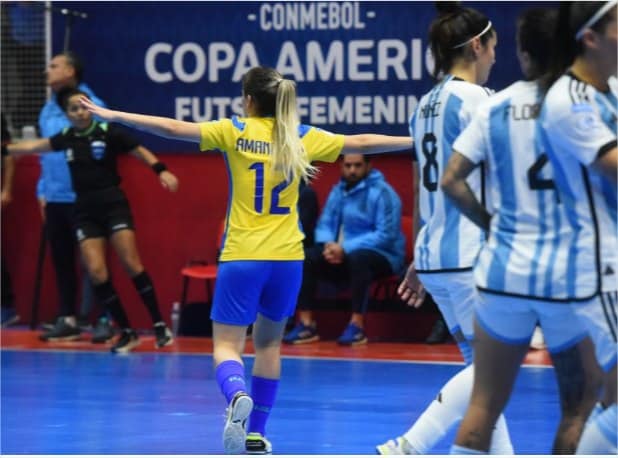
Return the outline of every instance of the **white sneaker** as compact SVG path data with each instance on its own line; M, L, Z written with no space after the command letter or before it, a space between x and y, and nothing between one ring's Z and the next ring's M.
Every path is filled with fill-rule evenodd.
M546 346L541 328L537 326L534 330L530 343L530 348L537 350L541 350L546 348Z
M243 392L238 392L231 401L227 409L227 416L223 431L223 445L225 453L237 455L245 452L246 426L246 421L250 414L253 408L253 401L247 393Z
M377 454L382 455L405 455L409 454L409 445L405 438L401 437L397 437L396 439L392 439L383 444L376 446L376 450Z

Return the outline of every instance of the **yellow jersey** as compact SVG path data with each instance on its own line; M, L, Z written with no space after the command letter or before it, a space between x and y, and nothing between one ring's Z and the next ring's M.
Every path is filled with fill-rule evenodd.
M253 117L243 118L235 117L200 123L201 134L200 149L204 151L218 151L223 154L228 174L229 190L228 205L220 261L245 260L304 260L302 242L304 236L300 228L297 206L299 191L299 178L295 177L290 183L286 181L282 172L272 170L270 153L274 119L270 117ZM344 145L344 137L307 125L299 125L299 133L303 145L310 161L335 162Z

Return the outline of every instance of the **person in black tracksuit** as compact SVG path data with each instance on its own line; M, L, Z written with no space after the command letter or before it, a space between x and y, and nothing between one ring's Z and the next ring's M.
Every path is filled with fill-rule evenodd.
M106 263L105 248L107 240L111 243L132 280L153 321L157 348L172 344L172 335L162 318L152 282L142 264L137 250L133 220L128 200L119 185L121 179L117 172L117 154L129 152L146 162L158 175L162 185L173 192L177 189L178 181L154 155L116 125L99 122L80 104L79 97L89 95L77 89L67 89L58 94L58 99L72 126L49 138L14 143L7 146L9 153L40 153L52 150L64 151L77 198L73 218L76 235L80 245L80 250L94 287L94 292L101 305L107 307L119 327L124 330L112 348L113 352L126 353L139 344L137 333L131 328L129 320L112 284Z

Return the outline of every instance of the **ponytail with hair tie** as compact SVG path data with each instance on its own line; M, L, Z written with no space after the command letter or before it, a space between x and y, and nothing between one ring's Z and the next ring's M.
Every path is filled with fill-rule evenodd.
M243 77L243 94L252 96L256 105L256 115L263 117L274 117L274 124L272 136L271 161L272 169L283 174L286 180L290 182L296 178L309 179L317 172L317 168L312 166L304 149L299 133L300 120L298 114L296 94L296 85L293 80L284 78L275 68L258 66L251 69Z

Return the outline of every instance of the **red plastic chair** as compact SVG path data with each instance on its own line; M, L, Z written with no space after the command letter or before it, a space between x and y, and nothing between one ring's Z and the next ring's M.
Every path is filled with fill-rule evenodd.
M205 281L206 291L206 300L209 305L211 303L213 296L212 287L213 289L213 283L217 277L218 268L216 264L209 264L205 261L190 261L189 264L181 269L181 274L183 281L182 294L180 304L180 313L182 316L182 310L186 304L189 287L189 284L192 279ZM220 225L217 239L218 247L221 247L225 226L225 221L222 221Z
M204 261L191 261L189 265L181 269L181 274L183 278L183 285L181 301L181 310L186 303L186 299L188 292L189 283L191 279L198 279L207 281L206 282L207 303L212 300L212 281L216 280L217 276L217 265L208 264Z

